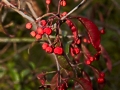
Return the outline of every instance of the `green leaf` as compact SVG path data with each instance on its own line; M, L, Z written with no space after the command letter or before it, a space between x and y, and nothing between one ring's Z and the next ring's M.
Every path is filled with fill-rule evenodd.
M20 74L21 78L23 78L29 74L30 72L30 70L28 69L23 70Z
M7 70L3 67L0 67L0 78L1 78L5 75L6 71Z

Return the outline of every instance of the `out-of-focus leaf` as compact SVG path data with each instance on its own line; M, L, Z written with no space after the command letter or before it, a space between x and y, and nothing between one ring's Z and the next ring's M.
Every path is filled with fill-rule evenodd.
M12 79L16 82L19 82L20 80L19 74L16 69L12 69L11 71L10 69L10 75Z
M107 52L102 45L100 45L101 49L101 53L104 58L106 62L106 65L109 71L113 70L112 69L112 63L110 57Z
M0 78L1 78L5 75L6 71L6 69L5 68L0 66Z
M98 70L94 67L91 65L88 66L93 70L93 71L96 77L99 78L99 74L100 74L99 70Z
M33 69L35 69L35 64L33 62L29 62L30 67Z
M37 78L42 85L45 85L46 81L45 74L43 73L41 73L37 75Z
M82 44L81 46L84 54L85 59L87 59L91 57L91 53L89 51L85 46L85 45Z
M99 51L100 39L100 33L96 25L91 21L86 18L80 17L78 17L78 20L84 25L87 30L88 35L91 43L95 48L95 49Z
M65 53L68 54L69 52L69 50L71 42L67 42L65 46Z
M91 81L89 75L84 71L82 71L83 78L87 80L91 83Z
M30 70L28 69L23 70L20 74L21 78L23 78L29 74L30 72Z
M51 90L56 90L58 83L58 73L56 73L53 77L50 84L51 84Z
M83 78L78 78L74 80L80 85L81 89L86 90L93 90L91 82L90 82L87 80Z

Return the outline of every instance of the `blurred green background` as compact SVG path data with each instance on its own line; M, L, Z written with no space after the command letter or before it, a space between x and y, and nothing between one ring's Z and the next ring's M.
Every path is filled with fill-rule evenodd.
M30 31L26 30L25 25L28 21L21 16L17 13L10 9L6 7L3 7L0 13L0 65L0 90L38 90L39 85L40 86L39 82L36 77L36 74L41 72L43 71L47 71L56 70L56 66L51 55L46 54L41 48L41 46L40 42L33 42L36 40L29 35ZM120 86L120 72L119 68L120 62L120 0L87 0L86 4L85 4L71 15L76 16L83 16L88 18L94 22L96 23L96 24L99 28L104 27L106 32L105 34L101 36L101 42L103 46L104 46L111 58L113 66L112 72L110 74L107 70L106 67L103 67L103 71L107 72L106 73L106 80L107 82L103 90L119 90ZM36 13L39 15L46 13L46 9L45 0L35 0L34 3L35 7L39 8L40 11ZM66 7L62 7L60 12L64 12L64 11L68 12L77 5L82 0L67 0L67 5ZM56 4L58 0L52 0L52 4L50 6L50 11L55 12L57 11L57 4ZM7 35L3 33L2 27L10 34L16 36L12 38L11 38ZM81 30L81 24L80 26L78 22L77 25ZM100 63L104 66L105 63L100 61ZM28 10L27 6L24 10ZM29 49L29 54L28 52Z

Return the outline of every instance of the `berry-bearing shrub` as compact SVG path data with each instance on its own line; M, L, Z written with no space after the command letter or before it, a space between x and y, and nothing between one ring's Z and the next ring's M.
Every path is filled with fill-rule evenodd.
M102 56L106 61L106 63L108 70L111 70L111 63L107 55L108 55L104 48L101 44L101 34L104 34L105 32L103 29L99 30L97 26L90 20L84 17L78 16L69 16L69 15L83 4L87 0L84 0L77 6L74 9L67 13L68 12L60 12L60 7L65 7L67 4L67 0L59 0L58 5L58 11L54 13L53 12L49 12L49 7L52 2L52 0L45 0L45 1L47 8L47 13L40 17L36 18L35 23L29 22L26 25L26 29L30 30L30 35L36 39L38 41L42 40L44 36L48 40L42 43L42 48L47 54L51 54L54 56L56 63L56 67L57 67L56 71L52 72L41 72L41 73L37 75L38 81L39 79L41 86L38 88L43 89L49 88L52 90L65 90L69 89L76 90L93 90L94 83L92 81L97 82L99 89L103 89L102 88L105 83L105 73L101 71L101 70L94 66L94 62L97 62ZM67 43L63 42L64 35L63 35L59 32L63 31L61 28L64 23L71 33L71 35L67 36L66 37L68 41ZM73 19L77 21L83 25L85 27L87 34L86 36L79 33L78 33L78 28L73 21ZM54 75L51 80L47 80L46 76L50 74L54 74ZM89 68L92 73L93 71L94 75L89 75L85 68ZM95 52L93 53L86 47L90 45L91 45ZM33 28L36 23L37 28L34 31ZM79 32L83 32L81 31L79 31ZM55 38L50 38L53 37ZM68 47L65 46L67 45ZM66 50L67 47L67 52Z

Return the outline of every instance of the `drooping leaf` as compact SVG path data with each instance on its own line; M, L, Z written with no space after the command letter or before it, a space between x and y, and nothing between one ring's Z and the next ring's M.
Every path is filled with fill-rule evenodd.
M83 78L78 78L74 80L78 83L79 86L80 84L81 89L84 90L93 90L91 82L90 82L87 80Z
M84 78L90 82L91 82L89 75L84 71L82 71L82 74Z
M110 57L107 52L102 45L100 45L101 49L101 53L104 58L106 62L107 69L110 71L112 70L112 63Z
M37 78L42 85L44 86L46 82L45 74L43 73L41 73L37 75Z
M80 17L78 17L78 20L84 25L87 30L87 31L90 41L93 46L94 48L95 46L95 49L99 51L100 39L100 33L96 25L91 21L86 18Z
M94 66L90 65L89 66L93 71L96 77L99 78L99 74L100 74L99 70L97 70Z
M69 18L68 20L67 18L66 23L69 27L71 30L74 37L74 38L78 37L78 30L74 24Z
M81 46L84 54L85 59L89 59L91 57L91 53L89 51L85 46L85 45L82 44Z
M50 84L51 84L51 90L56 90L56 89L58 85L58 73L56 73L53 77Z

